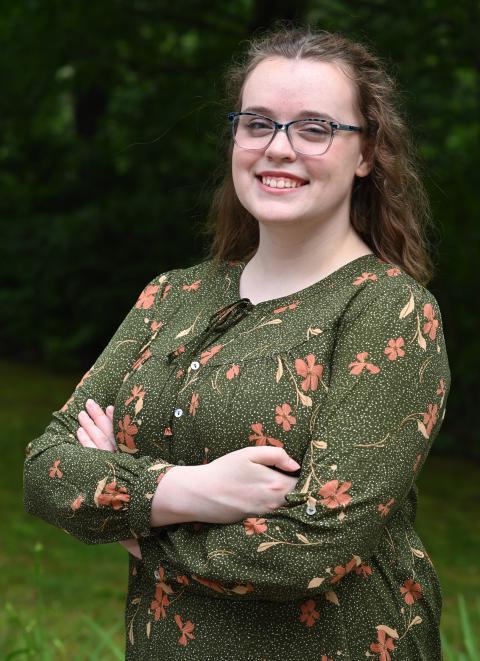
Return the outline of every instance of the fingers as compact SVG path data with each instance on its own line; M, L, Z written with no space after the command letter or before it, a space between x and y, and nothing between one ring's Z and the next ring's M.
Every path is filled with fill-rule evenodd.
M90 399L86 403L86 411L81 411L78 416L80 426L76 434L77 438L84 447L91 447L112 452L116 451L117 449L113 432L113 407L107 407L105 414L97 403Z
M85 409L94 423L103 433L107 438L112 437L113 439L113 426L112 422L113 412L112 416L108 416L98 404L92 399L87 399Z
M76 433L77 438L83 447L94 448L98 449L94 442L90 439L88 435L82 427L79 427Z
M281 470L290 471L298 470L301 466L292 458L291 458L283 448L267 447L260 446L255 448L251 448L250 456L250 460L255 463L260 463L269 466L275 466Z

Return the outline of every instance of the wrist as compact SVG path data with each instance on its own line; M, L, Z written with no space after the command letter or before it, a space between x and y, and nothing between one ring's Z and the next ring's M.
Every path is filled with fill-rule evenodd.
M194 476L201 466L175 466L166 472L157 487L152 499L151 516L151 527L158 527L167 525L190 522L197 520L195 508L195 498L190 486L195 483Z

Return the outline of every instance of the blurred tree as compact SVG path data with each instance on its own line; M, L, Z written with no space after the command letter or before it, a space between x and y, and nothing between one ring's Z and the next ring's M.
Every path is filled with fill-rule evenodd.
M480 442L473 412L480 392L476 378L480 365L474 338L478 248L478 195L480 103L479 0L460 0L454 5L444 0L389 2L385 0L326 0L322 1L213 0L207 5L190 0L175 4L164 0L105 0L100 3L65 3L58 0L3 0L0 21L2 94L0 100L0 167L2 240L0 341L5 355L44 362L57 369L82 369L92 360L119 323L141 287L152 276L168 268L194 263L204 254L200 231L215 182L226 109L222 101L221 73L251 34L282 18L340 32L371 45L399 81L402 102L414 132L440 233L431 239L438 247L438 276L431 286L443 311L454 381L443 442L445 448L480 455Z

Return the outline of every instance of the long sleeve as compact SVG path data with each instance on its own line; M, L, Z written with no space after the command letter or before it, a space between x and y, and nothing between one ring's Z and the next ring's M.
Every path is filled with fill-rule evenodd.
M149 346L160 326L154 317L158 313L163 314L165 302L170 287L166 274L153 279L142 292L134 306L92 368L86 373L70 398L62 409L54 413L52 420L43 434L28 445L24 471L24 505L27 512L61 528L86 543L107 543L151 534L150 521L151 498L159 480L171 465L156 456L135 456L132 433L137 429L129 419L114 420L119 449L116 453L82 447L75 437L79 425L77 417L89 397L93 399L103 408L115 403L119 389L128 376L140 369L150 354Z
M416 284L398 286L392 283L374 294L355 299L342 316L330 362L327 397L320 404L313 403L308 427L303 430L309 441L296 489L287 496L288 505L269 514L226 525L185 525L163 529L154 537L142 540L141 548L148 571L157 572L163 580L189 583L192 590L229 599L288 601L331 590L337 581L351 571L358 573L369 570L367 562L375 552L386 529L402 508L408 508L408 496L442 422L450 377L439 312L435 299L427 290ZM310 342L311 356L315 356L315 342L323 341L320 334ZM306 378L316 378L312 361ZM295 363L292 358L291 373L295 373Z

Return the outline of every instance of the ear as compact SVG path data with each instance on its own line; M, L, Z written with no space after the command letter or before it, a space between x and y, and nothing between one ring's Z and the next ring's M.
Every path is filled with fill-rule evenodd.
M355 171L355 175L359 177L364 177L369 174L373 167L373 145L369 142L364 142L362 152L359 156L356 170Z

